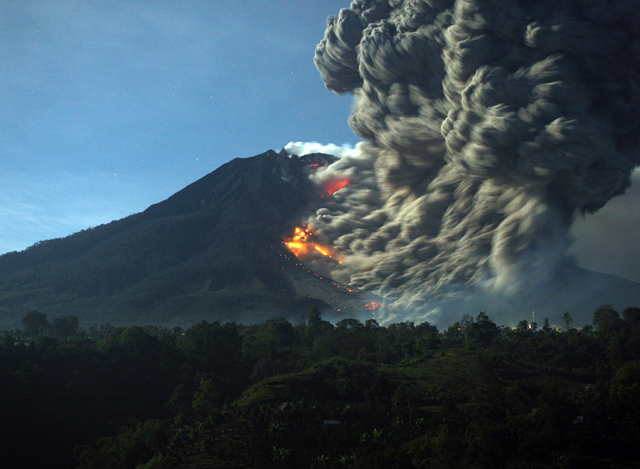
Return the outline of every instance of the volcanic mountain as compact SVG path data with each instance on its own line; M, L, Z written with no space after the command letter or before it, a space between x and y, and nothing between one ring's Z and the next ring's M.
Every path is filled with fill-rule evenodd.
M114 325L153 324L185 327L203 320L227 322L256 323L275 316L284 316L296 324L315 305L329 319L348 317L371 318L373 308L381 306L379 297L335 282L300 262L285 245L284 240L294 235L296 224L307 217L321 201L320 189L308 179L311 171L321 171L336 158L330 155L314 154L300 157L282 152L269 151L250 158L234 159L165 200L140 213L62 238L40 242L22 252L13 252L0 256L0 328L18 327L24 314L35 309L51 316L76 315L84 325L107 322ZM640 284L615 277L569 266L528 294L514 297L462 295L434 301L441 313L428 319L442 327L450 324L465 314L475 315L482 310L499 323L510 324L529 317L534 309L539 322L545 315L559 325L562 312L569 310L577 325L591 322L593 311L602 304L611 304L620 311L629 306L640 306ZM415 312L398 310L382 308L383 315L394 322L406 320L419 321L426 317Z
M308 270L291 253L283 243L283 237L293 233L295 222L303 217L320 194L308 177L309 172L332 162L336 157L319 153L300 157L269 151L251 158L233 160L168 198L140 213L62 238L40 242L25 250L0 256L0 327L16 327L26 312L34 309L54 317L69 314L78 316L82 323L155 324L187 326L202 320L236 321L245 323L260 322L269 317L284 316L298 323L313 305L319 307L325 315L355 314L365 310L365 295Z

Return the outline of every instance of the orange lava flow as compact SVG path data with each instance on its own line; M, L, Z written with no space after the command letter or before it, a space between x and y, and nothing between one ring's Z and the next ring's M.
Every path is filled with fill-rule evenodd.
M319 253L323 256L328 257L333 259L335 253L333 249L327 246L322 245L316 242L311 240L313 233L309 228L305 228L295 227L293 238L285 239L284 245L299 259L304 260L311 259ZM334 259L339 262L341 260Z
M344 180L337 180L330 183L325 187L325 191L330 195L334 194L334 193L348 185L351 182L347 179L342 179Z
M367 308L369 310L375 310L383 306L382 303L376 302L365 303L365 308Z
M326 251L327 250L320 247L321 246L316 245L315 248L316 250L325 256L329 256L330 258L330 254Z

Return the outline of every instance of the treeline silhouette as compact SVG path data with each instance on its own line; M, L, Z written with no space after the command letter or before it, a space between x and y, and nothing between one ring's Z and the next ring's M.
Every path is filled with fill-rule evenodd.
M428 323L403 322L382 327L374 320L345 319L334 325L324 320L315 308L299 326L279 317L255 326L203 322L186 330L153 326L117 327L101 325L82 330L74 316L57 317L50 323L45 314L33 310L22 319L23 328L0 333L0 460L5 468L107 468L130 469L217 467L485 468L635 467L640 460L640 308L629 307L620 314L606 304L594 312L592 324L575 330L570 313L563 315L564 328L521 321L515 328L498 326L482 311L475 319L468 315L442 332Z

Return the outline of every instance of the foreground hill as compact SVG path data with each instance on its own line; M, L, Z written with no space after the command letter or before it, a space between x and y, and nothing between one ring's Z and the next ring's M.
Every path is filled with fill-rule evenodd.
M35 309L53 316L75 314L83 323L106 322L123 325L147 323L187 326L204 319L226 321L257 322L275 315L282 315L299 321L312 305L327 311L351 304L362 304L362 297L306 270L284 247L282 240L319 194L307 178L311 165L322 166L334 160L334 156L317 154L300 157L269 151L251 158L234 159L160 203L153 205L143 212L63 238L40 242L24 251L0 255L0 327L15 327L26 312Z
M640 420L640 308L627 308L621 313L605 306L593 312L593 325L561 332L544 326L535 331L522 324L516 329L502 328L482 313L440 333L433 325L400 323L382 327L374 320L343 319L333 326L316 311L309 312L306 324L294 325L281 318L250 326L201 322L185 331L151 326L119 328L105 326L63 333L25 329L20 336L3 330L0 336L0 416L0 460L10 469L69 468L87 469L304 468L505 468L639 468Z

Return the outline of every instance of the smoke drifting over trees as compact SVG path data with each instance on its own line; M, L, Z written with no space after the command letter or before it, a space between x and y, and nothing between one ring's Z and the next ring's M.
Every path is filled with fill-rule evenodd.
M341 93L353 93L356 102L349 124L366 142L359 146L360 154L346 156L315 177L320 181L343 174L352 182L316 212L311 224L345 256L335 278L396 298L400 308L424 308L425 298L454 296L464 288L485 292L516 293L531 288L570 262L568 230L576 214L594 212L628 188L632 171L640 162L640 72L636 65L640 57L640 13L633 1L579 0L543 1L456 0L357 0L329 21L325 36L316 51L315 63L328 89Z

